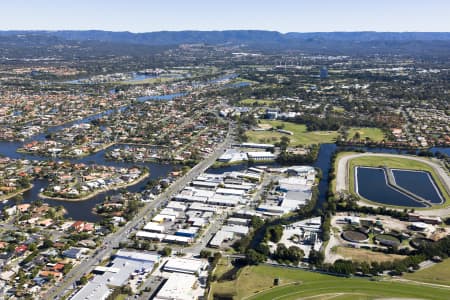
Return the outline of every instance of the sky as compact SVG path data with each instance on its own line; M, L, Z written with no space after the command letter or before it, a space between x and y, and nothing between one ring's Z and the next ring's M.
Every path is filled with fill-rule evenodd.
M450 0L444 0L69 0L0 0L0 30L61 30L65 29L78 30L94 29L118 31L145 32L167 30L209 30L250 29L273 30L283 32L369 31L443 31L450 32Z

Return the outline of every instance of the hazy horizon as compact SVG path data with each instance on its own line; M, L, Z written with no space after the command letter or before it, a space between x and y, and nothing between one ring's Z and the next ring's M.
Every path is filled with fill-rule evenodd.
M317 3L301 0L280 0L275 2L267 0L253 1L244 1L232 0L219 2L202 0L189 1L175 0L158 1L130 0L126 2L117 0L75 1L62 0L58 1L46 0L18 0L2 3L2 17L0 21L0 30L97 30L123 32L127 31L135 33L167 31L184 31L265 30L282 32L346 32L365 31L388 32L450 32L450 21L447 15L450 10L450 1L440 0L404 0L390 1L386 0L370 1L345 0L341 1L324 0Z

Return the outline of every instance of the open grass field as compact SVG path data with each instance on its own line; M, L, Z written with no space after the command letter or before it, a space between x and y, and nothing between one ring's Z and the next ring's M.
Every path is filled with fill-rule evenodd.
M403 277L410 280L419 281L429 283L437 284L446 285L450 286L450 259L447 259L442 262L434 265L428 268L418 271L414 273L405 273Z
M275 128L280 125L284 125L283 131L285 130L293 132L293 135L289 135L281 133L274 131L253 131L251 130L246 132L250 142L260 143L263 139L265 143L274 143L280 140L282 136L286 136L291 140L290 145L294 146L301 145L307 145L325 143L330 143L335 142L336 138L338 134L336 131L307 131L306 125L276 120L263 120L259 123L270 125Z
M219 278L228 271L229 271L234 268L233 267L233 266L226 257L222 257L217 264L213 274L214 275L218 278Z
M378 128L360 127L362 128L355 127L351 127L348 132L348 135L350 139L354 136L356 132L359 132L361 141L366 139L366 137L367 137L376 142L382 141L385 137L385 136L382 130Z
M435 172L432 167L422 162L406 158L394 157L366 156L365 157L361 157L350 160L349 165L349 181L350 179L349 187L353 194L355 190L354 170L356 166L366 166L373 167L386 166L390 168L394 168L410 170L420 170L429 172L437 185L441 193L446 201L443 203L445 204L433 206L433 208L437 208L442 206L446 206L450 200L450 196L447 192L443 185L443 184Z
M239 105L248 106L253 106L255 102L256 104L257 102L257 106L265 106L274 107L277 105L278 101L269 99L246 99L239 101Z
M357 261L364 262L362 261L371 262L380 262L393 261L397 259L401 260L405 258L403 255L387 254L380 252L376 252L364 249L360 249L344 247L337 247L336 253L340 255L346 259L351 259Z
M213 282L212 287L211 300L214 291L226 292L234 295L234 299L270 300L281 299L285 300L304 299L371 299L394 298L425 299L450 299L450 289L420 285L411 283L388 282L386 281L380 282L359 278L348 278L338 277L294 269L282 268L263 265L259 266L245 267L239 275L236 281L225 282L221 283ZM275 278L279 278L280 282L279 286L274 286L273 282Z
M333 106L332 111L336 113L343 113L345 112L345 108L344 108L340 106Z

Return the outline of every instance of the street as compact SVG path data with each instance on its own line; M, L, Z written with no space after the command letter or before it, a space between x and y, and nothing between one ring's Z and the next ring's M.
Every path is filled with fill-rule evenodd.
M82 262L68 273L60 283L59 286L55 286L48 291L45 296L46 299L59 299L67 293L69 288L73 286L81 277L89 273L97 264L110 256L114 248L118 247L119 243L127 238L129 233L144 225L146 216L150 214L155 208L159 208L162 203L166 201L183 188L191 181L209 168L225 150L231 145L232 137L232 125L230 124L226 138L209 157L205 159L192 168L187 174L171 184L168 188L151 202L146 204L133 219L129 221L126 225L120 228L115 232L105 237L102 248L91 258ZM200 240L201 244L205 243L202 238ZM197 246L193 249L197 250Z

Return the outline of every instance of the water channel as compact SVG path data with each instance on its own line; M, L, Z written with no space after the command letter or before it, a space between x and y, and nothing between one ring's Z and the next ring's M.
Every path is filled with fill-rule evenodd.
M173 169L175 165L150 162L124 162L105 160L104 153L109 149L105 149L90 156L77 159L66 159L73 163L79 163L105 165L119 167L145 166L149 168L150 172L150 177L126 189L129 191L136 192L143 190L148 181L161 177L166 177ZM77 202L59 201L45 199L43 201L52 205L61 205L65 207L68 212L66 216L74 219L90 221L98 221L100 217L92 213L92 208L103 201L105 196L117 193L117 191L113 190L101 193L89 200ZM320 208L326 200L328 192L328 174L330 167L331 157L337 148L336 144L321 144L317 160L312 166L322 169L322 178L319 184L319 197L316 208ZM30 155L16 152L18 148L22 147L24 142L10 141L0 141L0 155L16 159L39 160L48 160L52 158L34 155ZM44 140L48 133L55 132L67 127L77 124L89 122L114 112L116 110L109 110L107 111L62 125L49 128L46 133L41 133L28 139L31 140ZM24 203L29 203L38 199L38 194L41 188L45 187L48 183L44 180L36 180L32 189L24 193ZM169 100L184 96L184 92L159 96L144 96L137 99L139 101L160 101ZM382 148L358 148L370 152L393 153L399 153L406 154L407 150L402 150ZM227 171L240 170L245 169L247 165L236 165L236 166L214 169L210 169L209 172L220 173ZM434 153L439 152L450 155L450 148L436 147L429 150ZM6 205L13 205L11 200L6 204L0 203L0 208Z

